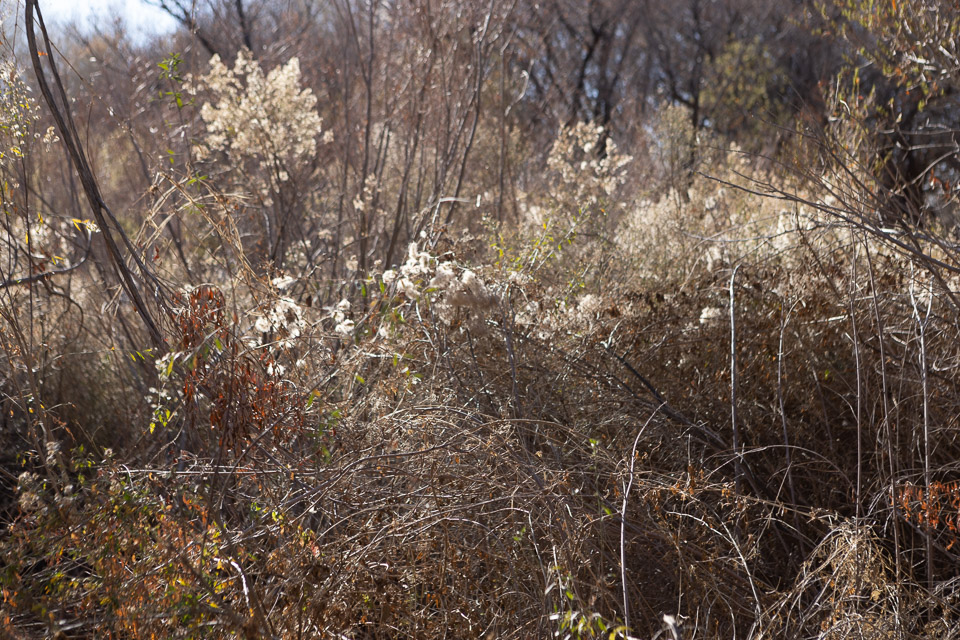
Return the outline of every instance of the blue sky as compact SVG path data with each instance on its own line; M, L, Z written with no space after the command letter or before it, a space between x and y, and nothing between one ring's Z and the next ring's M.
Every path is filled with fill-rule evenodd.
M69 21L71 19L78 19L82 25L89 20L97 18L112 20L114 16L122 16L133 32L143 35L152 35L173 31L175 22L163 11L140 0L39 0L39 5L45 19L48 23Z

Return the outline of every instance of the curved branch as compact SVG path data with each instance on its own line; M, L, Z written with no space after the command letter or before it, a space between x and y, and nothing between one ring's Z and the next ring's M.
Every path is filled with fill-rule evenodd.
M0 289L5 289L14 286L26 285L32 283L46 280L50 278L72 272L84 264L87 260L90 254L92 246L92 235L88 230L87 235L87 243L82 258L77 263L67 267L45 271L28 276L17 278L10 278L0 282Z
M165 352L165 342L158 326L146 306L135 282L133 274L126 264L118 244L111 231L116 231L139 268L142 277L152 283L158 296L160 288L159 283L138 257L126 235L103 200L98 185L81 146L69 107L69 103L53 58L53 52L44 21L36 0L26 0L25 17L25 26L31 58L40 90L53 116L61 139L66 147L72 164L77 172L90 207L106 243L110 257L124 289L132 301L147 329L156 348ZM50 70L60 101L59 105L49 84L40 59L41 55L46 56ZM39 50L35 32L35 22L39 25L43 37L44 51Z

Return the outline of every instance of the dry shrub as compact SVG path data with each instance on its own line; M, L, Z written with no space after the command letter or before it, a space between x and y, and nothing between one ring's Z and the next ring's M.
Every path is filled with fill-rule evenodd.
M472 133L444 147L395 146L385 123L369 121L348 135L380 140L374 166L319 168L319 115L294 63L265 74L245 52L232 72L217 63L207 81L211 95L243 102L254 85L273 95L292 128L236 131L259 117L255 99L240 114L209 106L195 115L214 177L198 175L190 165L157 176L136 242L159 277L155 298L166 350L148 351L109 272L4 284L1 291L4 415L18 460L4 466L9 498L2 540L3 633L15 637L273 637L408 638L649 637L661 630L663 613L680 616L685 637L948 637L956 616L957 465L957 253L936 230L885 231L867 206L874 183L823 165L821 176L770 173L771 166L690 128L690 113L666 107L646 135L652 147L634 160L618 151L610 131L585 122L561 128L542 159L496 199L485 192L504 178L512 153L487 140L472 148ZM432 69L437 54L452 85L474 45L470 27L455 23L441 48L401 66ZM433 87L428 70L400 94L413 131L440 129L442 101L420 110ZM481 103L472 76L460 91L450 130L494 132L496 122L478 123ZM6 250L29 266L31 218L9 218ZM329 170L341 186L337 196L299 188ZM286 156L268 144L275 138L296 142ZM97 378L86 392L70 376ZM88 426L108 419L115 435ZM78 218L80 241L94 232ZM522 145L504 130L501 145ZM4 205L24 205L21 191Z
M945 408L952 390L944 371L957 348L934 282L900 255L808 207L782 204L698 177L683 198L654 202L645 197L603 238L577 232L578 217L566 220L567 244L545 242L543 220L497 237L490 260L477 261L475 243L412 244L399 268L367 279L359 296L323 310L304 309L251 274L230 303L212 286L181 293L177 345L168 383L183 392L178 420L144 437L150 453L182 431L171 462L99 463L70 462L71 492L24 482L8 548L11 633L89 633L95 623L130 637L193 635L397 637L592 637L623 632L626 599L632 635L656 634L663 612L677 612L691 637L812 635L902 637L927 633L932 614L952 616L949 574L952 446L947 427L922 423L924 397ZM737 449L731 427L730 277L739 264L733 287L737 333ZM941 495L929 552L921 506L924 464ZM940 374L923 381L917 370L918 324L930 305L923 346ZM226 309L239 303L251 311L242 327L227 321ZM751 169L732 154L729 181ZM934 564L898 562L912 553Z

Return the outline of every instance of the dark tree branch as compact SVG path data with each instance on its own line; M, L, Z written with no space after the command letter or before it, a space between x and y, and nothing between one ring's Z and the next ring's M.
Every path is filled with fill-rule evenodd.
M127 266L113 233L117 233L139 268L142 277L153 285L156 295L160 295L160 284L139 258L128 238L103 200L95 177L83 151L69 107L69 103L53 58L53 51L45 25L36 0L26 0L25 23L30 54L40 90L53 116L61 139L66 147L71 161L80 179L90 207L103 236L116 273L147 329L156 348L164 352L166 345L159 328L145 304L131 271ZM45 55L57 94L55 98L40 58ZM44 50L39 50L35 30L37 23L43 36Z

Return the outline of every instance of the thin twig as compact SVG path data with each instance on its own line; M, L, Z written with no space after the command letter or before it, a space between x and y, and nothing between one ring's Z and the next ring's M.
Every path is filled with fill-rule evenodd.
M626 628L630 630L630 615L626 563L626 529L628 498L634 481L636 450L640 439L647 427L664 405L660 404L652 413L637 433L631 449L629 471L629 480L624 492L621 513L620 542L620 557L624 623Z
M730 329L731 341L730 345L731 381L731 417L733 440L733 446L735 458L735 486L737 494L742 494L742 465L741 444L738 424L737 405L737 375L736 342L735 293L735 281L736 275L741 265L738 264L732 271L729 288L730 310Z

